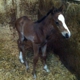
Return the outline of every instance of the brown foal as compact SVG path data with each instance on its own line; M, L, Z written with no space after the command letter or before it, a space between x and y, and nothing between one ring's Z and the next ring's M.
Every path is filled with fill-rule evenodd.
M15 24L15 26L17 30L19 35L18 44L19 49L20 53L19 58L22 64L23 62L26 66L27 70L29 69L28 63L26 59L25 52L24 44L25 46L24 42L23 44L25 37L27 42L27 40L28 40L32 42L34 54L33 65L33 73L32 71L34 78L36 78L36 74L35 67L36 69L36 64L39 58L39 56L41 57L41 61L42 61L44 65L44 69L48 72L49 72L49 70L46 63L46 53L47 43L51 34L53 34L54 30L53 22L55 22L55 23L58 27L58 28L60 31L63 37L64 36L65 38L69 38L71 35L71 34L65 22L65 19L62 13L63 6L62 6L58 9L57 9L54 7L50 10L49 11L42 19L35 22L33 22L26 16L24 16L18 19L17 20Z

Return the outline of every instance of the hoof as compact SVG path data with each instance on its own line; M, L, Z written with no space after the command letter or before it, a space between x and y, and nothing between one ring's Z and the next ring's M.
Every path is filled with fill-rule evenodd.
M45 71L49 73L51 71L49 69L45 70Z
M36 80L37 76L36 74L32 72L32 73L34 80Z
M24 61L19 59L20 63L24 64Z
M46 64L44 67L44 69L46 72L50 72L50 71L47 66Z
M29 72L29 65L26 60L25 64L27 72Z
M26 68L26 69L29 74L29 68Z
M36 80L37 77L35 73L33 76L33 78Z

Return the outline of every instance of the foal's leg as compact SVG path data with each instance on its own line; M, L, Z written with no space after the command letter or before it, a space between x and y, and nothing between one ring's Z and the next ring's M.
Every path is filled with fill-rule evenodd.
M46 63L46 59L47 57L46 52L47 44L45 44L42 48L41 46L42 54L41 56L40 56L43 63L44 67L43 67L46 72L50 72Z
M34 78L36 78L36 70L35 72L36 65L38 61L39 57L39 48L38 44L33 44L34 55L33 64L33 70L32 75L33 73Z
M26 65L26 69L28 70L29 69L28 62L26 60L25 49L24 45L25 46L23 42L22 40L21 42L20 38L18 41L18 45L20 53L19 56L20 62Z
M20 51L19 56L19 58L21 63L24 63L23 57L22 53L23 55L22 51L22 47L20 46L22 46L20 40L18 38L17 44L18 42L19 53Z

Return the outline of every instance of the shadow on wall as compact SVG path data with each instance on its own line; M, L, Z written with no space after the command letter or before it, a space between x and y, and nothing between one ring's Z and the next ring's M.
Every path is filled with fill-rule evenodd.
M53 40L49 42L48 49L48 50L52 50L56 53L54 54L58 54L59 55L61 60L66 67L73 73L76 75L79 80L80 80L80 5L79 4L69 3L69 4L66 11L65 16L66 14L66 21L69 28L72 34L72 35L70 39L63 39L58 31L55 32L57 33L52 36L53 38Z

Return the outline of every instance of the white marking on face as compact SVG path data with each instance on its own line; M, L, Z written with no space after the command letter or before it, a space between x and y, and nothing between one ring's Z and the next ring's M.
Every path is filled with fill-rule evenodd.
M46 70L46 72L50 72L50 71L47 66L45 63L44 70Z
M22 64L23 62L24 64L23 55L22 57L22 52L20 50L19 58Z
M65 19L63 15L61 13L58 17L58 20L62 22L63 26L67 31L63 31L62 34L64 37L66 33L67 33L70 38L71 34L65 22Z

